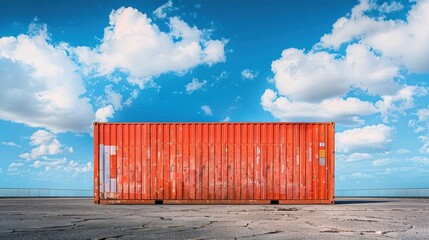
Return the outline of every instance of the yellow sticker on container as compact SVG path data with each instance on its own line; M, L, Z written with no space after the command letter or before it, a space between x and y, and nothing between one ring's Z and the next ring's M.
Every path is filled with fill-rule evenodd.
M325 152L327 151L323 150L319 150L319 158L324 158L325 156Z

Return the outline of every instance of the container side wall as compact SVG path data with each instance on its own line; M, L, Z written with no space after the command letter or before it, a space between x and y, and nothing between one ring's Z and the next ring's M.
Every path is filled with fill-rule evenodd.
M281 203L334 203L335 123L122 123L94 123L94 202L139 203L149 203L156 200L163 200L170 204L185 203L242 203L242 201L257 201L261 202L277 200Z

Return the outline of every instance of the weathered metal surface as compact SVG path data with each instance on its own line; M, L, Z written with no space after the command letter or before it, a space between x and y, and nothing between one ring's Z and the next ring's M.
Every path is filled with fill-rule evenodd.
M293 204L334 203L334 123L94 123L94 199L95 203L154 204L156 200L163 200L163 204L267 204L274 203Z

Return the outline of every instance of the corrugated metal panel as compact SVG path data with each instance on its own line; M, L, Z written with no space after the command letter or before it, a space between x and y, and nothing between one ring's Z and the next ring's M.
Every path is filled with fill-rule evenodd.
M334 185L334 123L94 123L94 199L96 203L130 203L153 204L157 200L162 200L164 204L192 203L199 204L205 203L209 204L276 203L284 204L291 203L333 203Z

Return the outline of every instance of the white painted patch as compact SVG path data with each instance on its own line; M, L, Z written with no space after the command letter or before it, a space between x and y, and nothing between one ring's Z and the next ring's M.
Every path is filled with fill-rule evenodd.
M104 193L116 193L117 191L117 180L110 177L110 156L112 155L116 155L116 150L117 146L113 146L100 144L100 152L99 157L100 171L99 176L102 178L100 182L100 191Z

